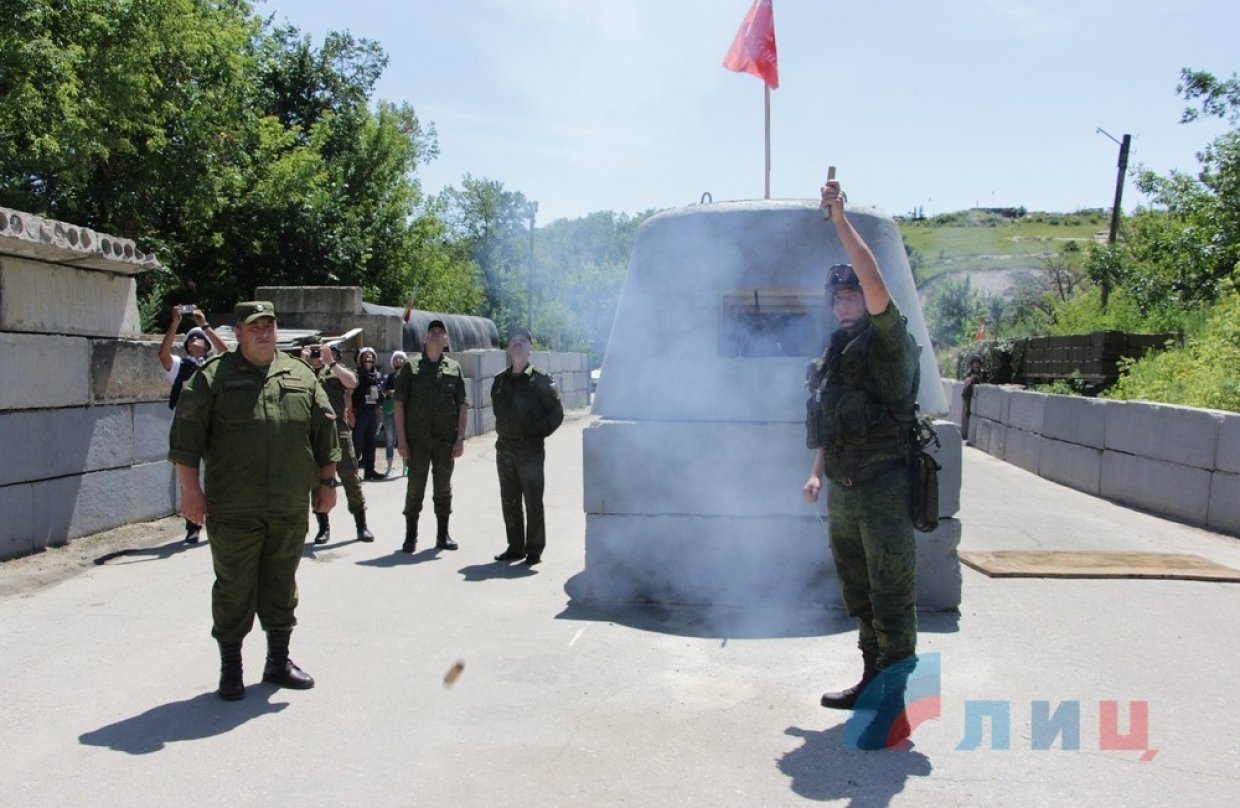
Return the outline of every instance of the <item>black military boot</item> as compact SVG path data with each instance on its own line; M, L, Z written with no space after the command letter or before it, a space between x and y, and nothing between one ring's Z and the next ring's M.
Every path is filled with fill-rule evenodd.
M188 544L196 544L200 541L202 526L187 519L185 522L186 535L184 541Z
M850 710L854 708L857 700L866 687L878 674L876 658L872 655L863 652L863 673L859 682L855 685L842 691L824 693L821 698L821 706L832 709Z
M453 551L458 549L458 545L450 536L448 530L449 518L449 514L436 514L438 525L436 544L436 548L440 549Z
M221 699L229 701L239 700L245 698L245 689L243 680L242 659L242 643L238 641L230 641L218 640L221 659L221 668L218 694Z
M366 515L363 509L353 513L357 531L357 540L363 542L373 542L375 539L374 535L368 530L366 522Z
M314 685L314 679L296 666L289 658L289 645L291 630L267 631L268 653L262 681L292 689L311 689Z
M418 516L414 515L406 515L406 532L404 542L401 548L403 552L412 553L416 550L418 531Z
M313 543L317 545L325 544L330 541L330 530L328 514L315 512L318 527L318 531L313 539Z

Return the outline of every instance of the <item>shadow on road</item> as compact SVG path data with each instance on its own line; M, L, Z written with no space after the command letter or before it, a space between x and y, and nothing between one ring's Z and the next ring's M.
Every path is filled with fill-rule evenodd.
M166 559L185 551L208 546L206 541L191 545L186 543L182 538L178 540L154 547L139 547L122 549L106 553L95 558L93 562L96 565L104 565L119 559L126 559L125 563L132 563L136 561L149 561Z
M440 550L431 547L419 552L413 553L406 553L400 550L395 550L390 554L370 559L354 562L359 565L383 568L400 567L441 560L442 554Z
M201 694L190 699L157 706L141 714L80 735L79 740L82 745L104 747L134 755L147 754L159 751L169 743L207 738L227 732L258 716L282 712L288 703L273 703L269 700L279 689L272 686L254 685L247 688L247 698L236 702L224 702L214 692Z
M459 571L465 581L470 582L476 582L495 579L516 579L528 577L537 574L537 570L521 563L515 563L495 561L493 562L462 567Z
M932 771L931 760L912 746L906 749L869 752L846 748L844 742L845 722L824 730L808 730L793 726L785 730L786 735L803 739L802 746L784 754L777 762L778 769L791 780L791 791L804 798L817 801L849 800L850 808L876 808L888 806L894 797L904 790L909 777L928 777Z

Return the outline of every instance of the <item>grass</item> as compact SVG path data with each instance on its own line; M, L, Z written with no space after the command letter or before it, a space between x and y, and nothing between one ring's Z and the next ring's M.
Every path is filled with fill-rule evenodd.
M1096 237L1104 238L1110 221L1101 211L1086 211L1073 214L1031 213L1020 219L1010 219L978 211L964 211L919 221L899 221L899 228L906 244L919 254L921 262L915 273L919 284L946 272L964 269L1003 269L1038 266L1046 255L1061 253L1069 242L1076 241L1082 248Z

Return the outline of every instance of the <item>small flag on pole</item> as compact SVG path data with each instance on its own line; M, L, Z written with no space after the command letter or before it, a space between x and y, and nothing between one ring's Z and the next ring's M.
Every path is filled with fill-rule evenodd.
M731 47L723 60L723 66L731 71L748 73L763 79L768 88L777 89L779 85L776 42L773 18L772 0L755 0L737 32Z
M986 326L986 322L983 318L975 334L974 340L980 342L985 340Z

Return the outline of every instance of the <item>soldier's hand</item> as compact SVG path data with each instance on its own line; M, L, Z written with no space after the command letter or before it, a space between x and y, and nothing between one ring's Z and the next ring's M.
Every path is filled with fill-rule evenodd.
M818 500L822 484L821 479L816 476L811 476L807 481L803 487L802 492L803 497L811 504L816 504Z
M200 488L196 487L191 489L183 487L182 492L181 513L184 518L198 525L204 524L207 509L204 495Z
M464 447L464 438L459 438L454 441L452 452L452 457L455 459L459 458L463 455Z
M396 448L402 460L408 461L409 456L409 450L406 442L398 440Z
M316 513L329 513L334 507L336 503L336 489L328 486L321 485L317 485L312 496L312 510Z

